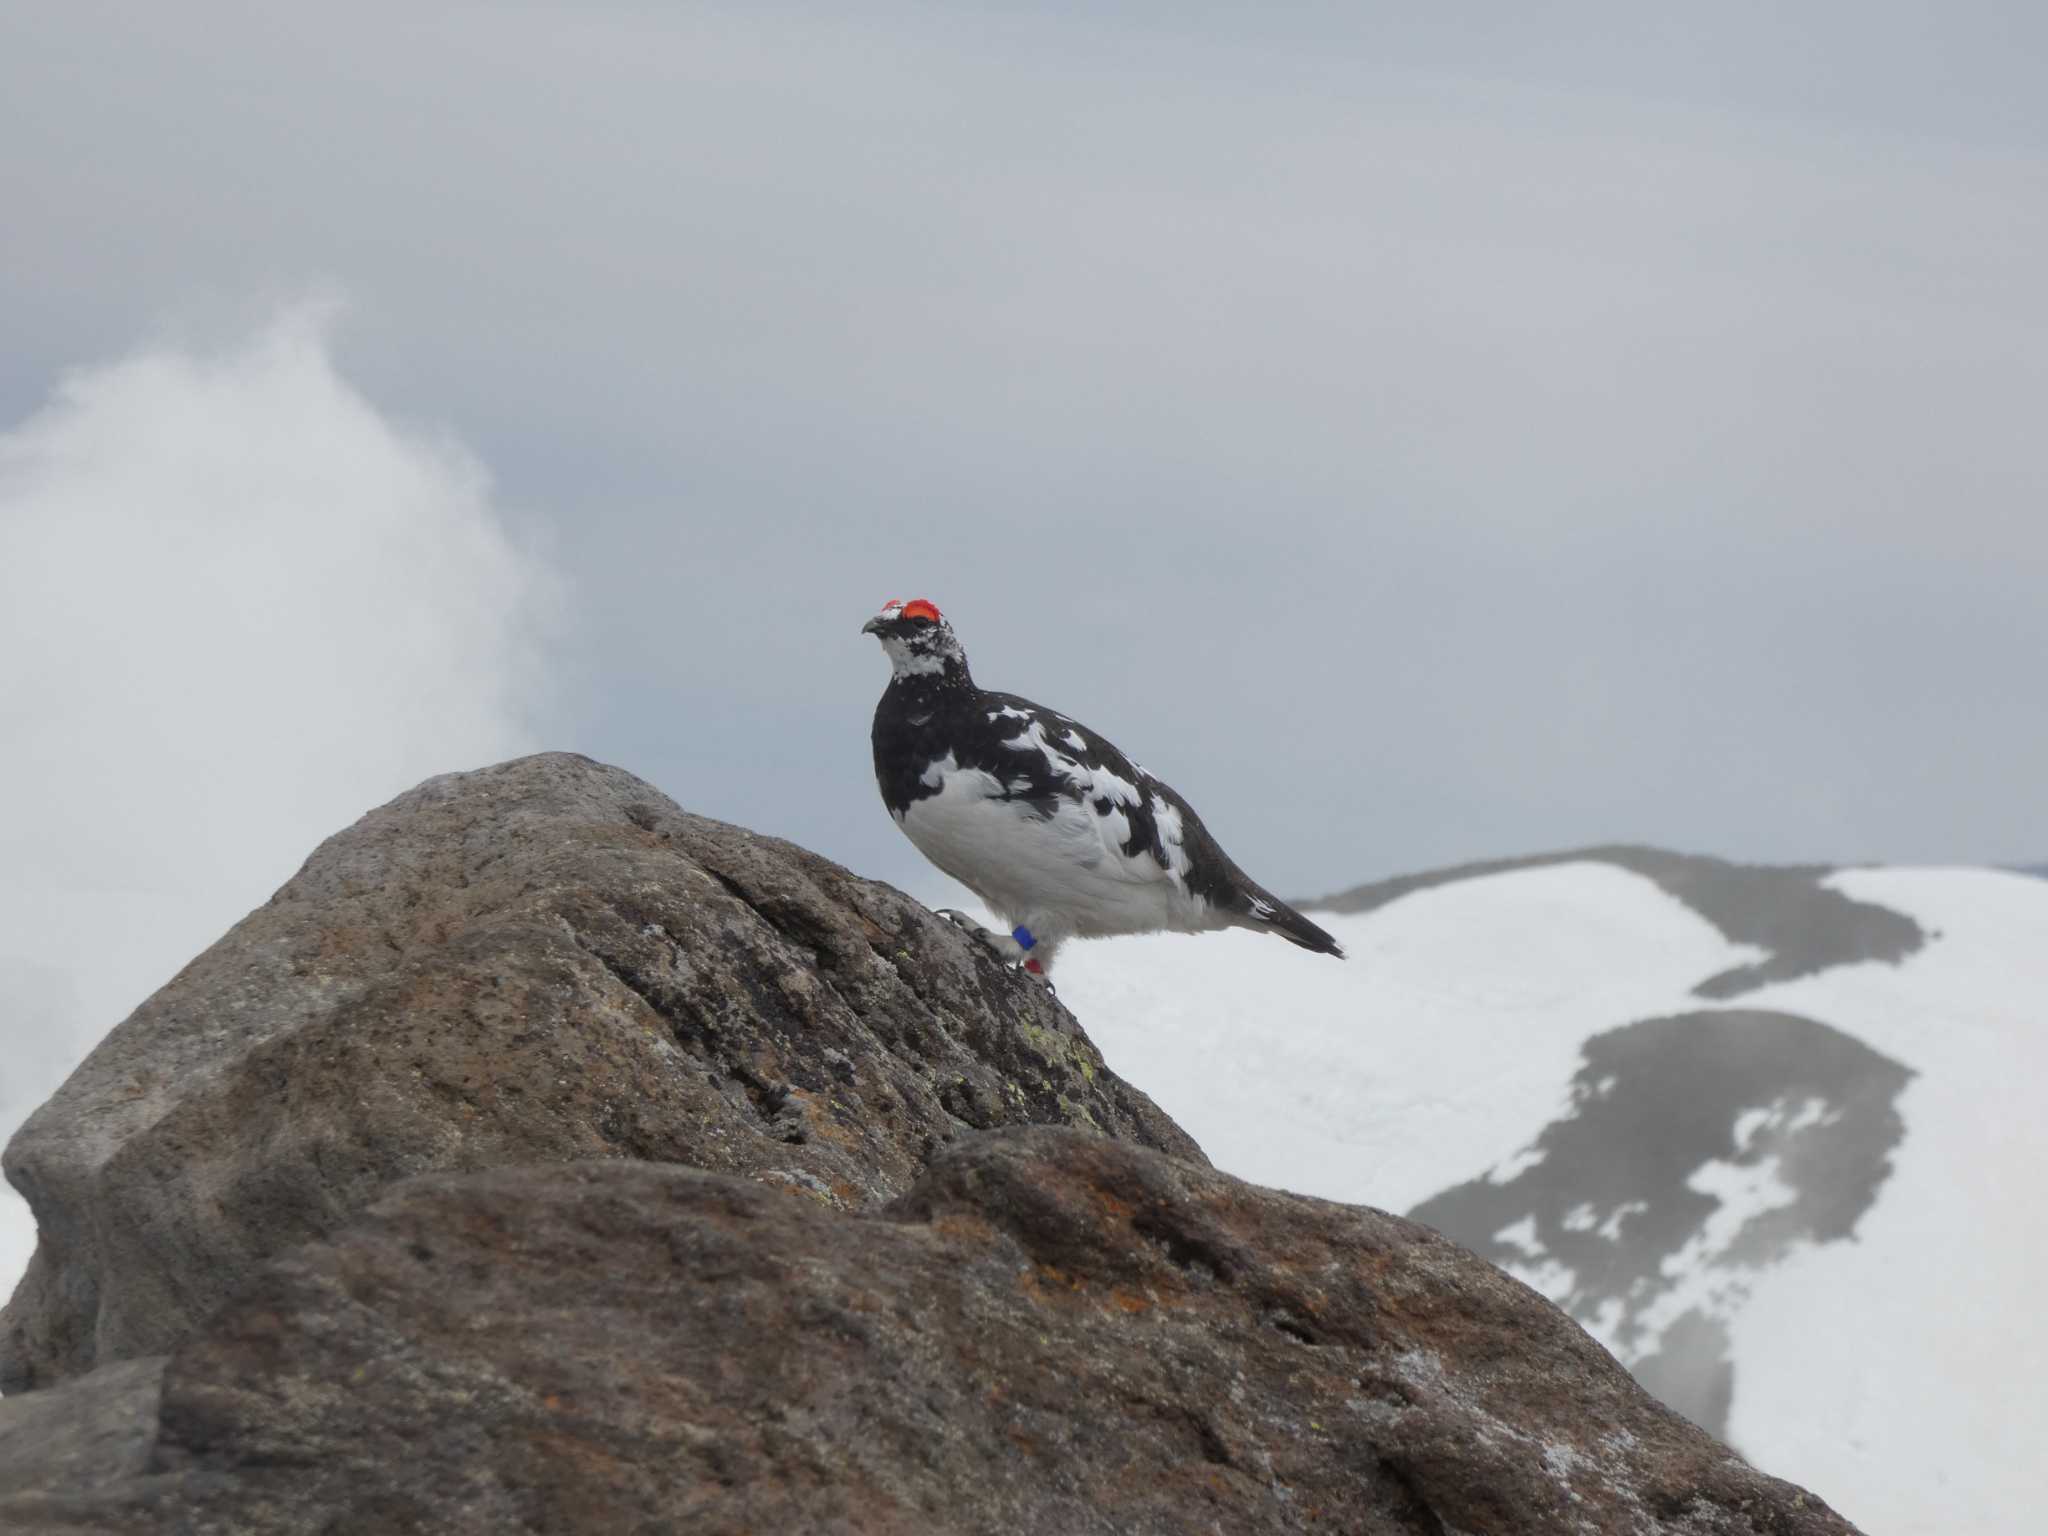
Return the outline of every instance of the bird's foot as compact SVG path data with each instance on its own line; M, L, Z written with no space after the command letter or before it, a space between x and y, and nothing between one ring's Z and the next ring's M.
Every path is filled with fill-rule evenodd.
M1011 968L1020 971L1051 991L1053 987L1042 964L1030 952L1036 943L1027 929L1021 928L1008 935L994 932L957 909L938 909L936 914L963 930Z

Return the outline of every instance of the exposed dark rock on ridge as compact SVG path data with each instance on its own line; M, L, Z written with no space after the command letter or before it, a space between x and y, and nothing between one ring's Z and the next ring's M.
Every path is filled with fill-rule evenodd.
M1536 1277L1575 1317L1602 1328L1659 1397L1716 1433L1726 1432L1736 1389L1730 1323L1745 1303L1756 1276L1802 1244L1847 1241L1891 1170L1891 1155L1904 1133L1896 1101L1913 1071L1826 1024L1777 1010L1731 1009L1638 1020L1589 1036L1565 1114L1547 1127L1529 1126L1528 1165L1485 1171L1430 1197L1408 1211L1484 1256ZM1363 885L1309 906L1349 913L1369 912L1418 891L1495 874L1579 862L1607 863L1643 876L1711 922L1728 941L1760 947L1763 957L1701 978L1690 990L1716 1003L1846 964L1902 961L1933 938L1911 916L1826 887L1827 866L1757 866L1639 846L1607 845L1436 870ZM1718 1168L1767 1168L1795 1188L1792 1202L1747 1225L1733 1241L1709 1231L1723 1201L1692 1182ZM1671 1296L1704 1273L1708 1299L1672 1318Z
M0 1323L0 1391L51 1384L104 1361L170 1351L274 1253L330 1231L396 1179L424 1172L601 1157L639 1158L775 1179L831 1206L875 1206L906 1191L934 1150L965 1129L1034 1122L1080 1125L1200 1161L1200 1150L1142 1095L1109 1071L1057 999L1008 975L963 935L910 899L790 844L686 813L634 775L569 754L548 754L427 781L325 842L289 883L119 1025L11 1141L4 1169L36 1213L40 1247Z
M1921 947L1927 936L1910 916L1827 889L1820 881L1836 871L1830 866L1755 866L1635 845L1604 845L1571 851L1486 861L1368 883L1331 896L1300 903L1305 909L1344 913L1365 913L1416 891L1488 875L1582 861L1610 863L1646 877L1699 913L1732 943L1754 944L1769 952L1764 959L1704 979L1692 989L1701 998L1725 999L1836 966L1870 960L1894 963Z
M86 1501L0 1504L22 1532L595 1532L1234 1533L1658 1532L1831 1536L1851 1529L1816 1500L1759 1473L1642 1392L1584 1333L1531 1292L1426 1228L1382 1213L1264 1191L1189 1163L1071 1130L1023 1129L969 1137L940 1153L908 1197L880 1215L831 1210L753 1181L652 1164L604 1163L433 1176L403 1185L342 1231L276 1261L172 1359L151 1472Z
M1691 1276L1677 1266L1682 1253L1713 1278L1717 1309L1734 1309L1755 1277L1804 1247L1849 1240L1875 1200L1906 1131L1897 1100L1914 1073L1841 1030L1793 1014L1736 1008L1637 1021L1589 1037L1572 1081L1569 1113L1541 1129L1514 1173L1480 1176L1436 1194L1407 1213L1451 1235L1494 1263L1560 1265L1571 1280L1552 1294L1574 1318L1607 1320L1607 1334L1659 1398L1717 1434L1725 1431L1735 1382L1726 1317L1694 1309L1652 1333L1649 1320ZM1788 1202L1762 1209L1711 1248L1702 1239L1723 1201L1694 1183L1702 1168L1768 1170L1791 1191Z

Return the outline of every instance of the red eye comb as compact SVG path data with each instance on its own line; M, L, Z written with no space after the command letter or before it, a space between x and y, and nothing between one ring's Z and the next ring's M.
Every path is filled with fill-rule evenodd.
M900 616L905 619L923 618L938 623L942 617L938 608L928 600L920 598L911 600L903 606Z

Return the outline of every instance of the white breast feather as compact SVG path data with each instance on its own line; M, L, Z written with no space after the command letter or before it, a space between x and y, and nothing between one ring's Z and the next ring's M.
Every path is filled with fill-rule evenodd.
M1006 748L1042 752L1056 780L1068 788L1048 820L1028 801L1004 798L1004 783L985 770L960 768L952 753L932 763L920 778L939 792L913 802L899 820L905 832L933 863L973 890L1004 919L1046 935L1101 936L1172 929L1195 932L1228 922L1187 890L1182 818L1173 804L1105 768L1091 768L1053 746L1035 718ZM1132 834L1127 810L1149 802L1169 862L1164 867L1145 847L1128 856L1122 848ZM1111 803L1106 816L1093 809L1097 799ZM1030 786L1022 777L1012 782L1012 793Z

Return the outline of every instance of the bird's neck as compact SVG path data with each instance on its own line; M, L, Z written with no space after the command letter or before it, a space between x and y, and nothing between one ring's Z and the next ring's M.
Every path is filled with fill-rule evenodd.
M977 691L963 656L946 657L942 666L934 669L901 669L893 673L887 691L890 696L906 706L924 702L938 702L971 695Z

